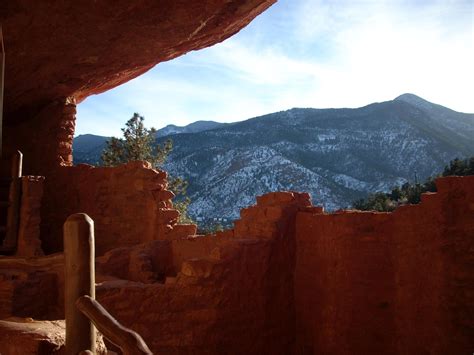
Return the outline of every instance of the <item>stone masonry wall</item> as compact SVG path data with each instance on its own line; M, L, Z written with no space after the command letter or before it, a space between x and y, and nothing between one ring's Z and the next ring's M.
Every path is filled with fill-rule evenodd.
M44 177L38 176L22 176L21 205L17 249L15 255L24 257L31 256L39 256L43 255L40 238L41 204L43 192Z
M24 117L20 120L8 121L4 127L4 145L7 155L19 149L24 154L23 163L23 175L36 175L47 176L59 167L72 165L72 147L76 115L76 106L74 98L64 98L52 102L35 115L31 117Z
M295 287L297 327L296 332L299 354L457 354L470 353L474 348L474 177L450 177L437 180L438 193L424 195L421 204L399 208L393 213L350 212L331 214L299 212L296 219L296 250Z
M114 168L97 168L87 165L81 165L74 167L61 167L50 173L45 180L45 190L42 206L42 220L41 235L43 248L46 254L62 251L62 226L67 217L72 214L82 212L86 213L95 221L96 255L100 256L108 250L118 247L129 246L158 239L170 239L180 235L194 235L196 231L196 225L176 225L180 213L173 209L171 200L174 196L172 192L167 190L167 176L165 172L153 170L147 162L133 162Z
M141 334L155 354L414 354L469 354L474 345L474 177L451 177L437 180L438 193L424 195L420 205L402 207L391 213L379 213L347 211L326 215L321 208L311 206L308 195L288 192L268 194L257 198L257 204L242 211L234 229L208 236L192 236L174 229L163 239L148 239L140 244L131 244L113 248L97 259L97 298L119 321ZM46 319L62 317L64 285L61 254L40 258L0 260L0 312L2 317L19 316ZM94 167L67 168L90 172L74 174L88 181L96 174L114 186L119 187L112 176L129 181L128 188L133 191L130 165L93 174ZM137 175L155 176L161 172L134 170Z
M242 213L239 230L230 230L213 235L188 237L184 234L178 238L148 241L141 244L112 249L97 259L97 298L119 321L140 333L150 346L155 354L183 353L202 354L290 354L295 345L293 326L295 319L293 293L294 217L298 210L306 208L310 203L308 194L284 193L274 193L258 199L257 205ZM19 316L43 319L58 319L63 302L63 282L61 268L61 253L54 256L28 259L27 263L5 260L0 263L0 276L5 277L0 283L0 303L6 305L0 312L2 317ZM46 297L42 297L40 303L32 301L31 293L40 293L41 288Z
M4 257L0 258L0 319L6 319L10 317L22 317L26 318L31 317L35 319L47 319L51 320L64 319L64 259L62 254L40 257ZM0 333L0 343L2 342ZM21 348L17 349L20 353Z
M140 249L143 255L153 255L158 246L156 241L143 246L131 247L127 254L124 249L109 252L100 260L98 269L102 273L110 273L116 278L102 283L97 290L97 298L120 322L140 333L155 354L292 354L295 346L294 327L295 320L293 288L294 239L293 235L294 217L297 211L310 205L309 195L286 192L268 194L257 199L257 205L243 210L234 230L201 237L175 239L168 244L170 252L168 261L179 269L170 269L163 282L145 283L138 280L143 277L127 267ZM118 280L122 275L132 275L133 281Z

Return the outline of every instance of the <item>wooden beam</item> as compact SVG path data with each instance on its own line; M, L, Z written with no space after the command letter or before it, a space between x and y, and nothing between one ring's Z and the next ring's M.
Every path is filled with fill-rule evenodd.
M95 298L95 268L94 235L94 224L91 218L83 212L69 216L64 225L64 247L65 269L65 300L66 332L66 342L65 351L66 355L76 355L82 351L89 350L94 354L96 353L96 331L94 326L88 318L77 309L76 304L76 300L80 297L85 295Z

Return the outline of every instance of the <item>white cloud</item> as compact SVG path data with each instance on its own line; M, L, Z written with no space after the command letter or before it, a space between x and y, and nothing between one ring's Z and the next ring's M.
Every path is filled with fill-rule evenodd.
M221 44L160 65L145 75L109 92L88 100L79 107L78 133L91 132L120 134L119 128L135 110L146 116L150 125L160 127L170 123L181 125L200 119L210 119L220 121L235 121L294 107L357 107L376 101L389 100L405 92L412 92L434 102L465 112L474 112L471 87L474 79L473 3L457 1L447 2L358 1L352 2L308 0L280 0L268 13L263 15L242 32ZM97 125L100 119L108 124ZM97 128L94 132L91 121Z

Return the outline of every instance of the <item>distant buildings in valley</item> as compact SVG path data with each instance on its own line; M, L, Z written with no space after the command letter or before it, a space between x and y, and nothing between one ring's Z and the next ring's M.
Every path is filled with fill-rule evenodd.
M210 217L198 216L196 217L195 218L196 222L213 223L231 223L234 221L230 218L224 217Z

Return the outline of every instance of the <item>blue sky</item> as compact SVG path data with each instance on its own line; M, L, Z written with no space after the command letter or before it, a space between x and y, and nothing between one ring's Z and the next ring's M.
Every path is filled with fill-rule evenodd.
M145 116L147 126L160 128L168 124L185 125L198 120L212 120L222 122L238 121L264 114L296 107L358 107L374 102L390 100L403 93L410 92L429 100L463 112L474 112L474 1L376 1L281 0L233 37L212 47L189 53L179 58L160 64L145 74L105 93L89 97L78 106L76 134L121 135L120 129L135 111Z

